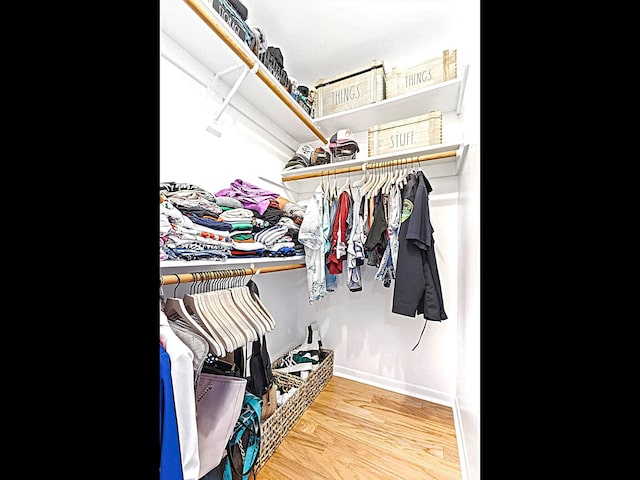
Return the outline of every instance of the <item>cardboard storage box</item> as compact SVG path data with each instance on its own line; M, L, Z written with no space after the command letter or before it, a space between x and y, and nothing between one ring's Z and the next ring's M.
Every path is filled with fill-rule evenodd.
M353 70L331 78L322 78L317 81L315 87L316 92L315 109L316 118L370 104L386 99L385 82L385 73L383 61L373 60L370 66Z
M397 152L442 143L442 112L437 111L433 111L426 114L421 115L397 121L374 126L368 129L368 156L372 156L387 153Z
M386 75L386 94L388 98L400 95L415 90L427 87L439 83L457 78L457 50L444 50L442 56L431 59L407 69L401 70L394 67L389 74Z

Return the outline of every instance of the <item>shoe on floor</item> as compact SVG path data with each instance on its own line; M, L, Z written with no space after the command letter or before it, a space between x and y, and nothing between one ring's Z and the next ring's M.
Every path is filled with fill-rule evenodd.
M313 369L313 363L312 359L302 356L298 355L298 357L301 361L300 362L296 361L296 355L290 352L284 356L277 364L272 366L272 371L283 373L290 373L304 371L309 371Z

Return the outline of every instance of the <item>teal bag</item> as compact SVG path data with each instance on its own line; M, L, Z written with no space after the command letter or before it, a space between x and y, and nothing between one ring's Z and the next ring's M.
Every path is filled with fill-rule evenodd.
M223 480L248 480L250 472L253 472L254 466L258 459L261 438L260 421L262 405L262 399L245 390L245 392L242 409L226 448L227 454L225 467L223 475Z

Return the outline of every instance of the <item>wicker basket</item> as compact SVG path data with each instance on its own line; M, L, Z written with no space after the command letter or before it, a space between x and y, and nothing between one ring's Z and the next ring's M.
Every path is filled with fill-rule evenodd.
M333 373L333 365L334 353L332 350L320 349L320 355L322 359L318 368L310 372L306 380L303 380L304 384L302 389L303 393L303 400L305 403L305 410L312 403L329 381Z
M273 453L295 422L302 414L305 408L302 399L302 393L301 388L304 382L299 378L289 375L274 372L275 381L278 387L288 389L295 387L298 389L284 404L278 407L274 413L261 424L261 435L260 452L254 468L256 472L263 466L266 461Z
M321 349L320 355L322 359L317 369L310 372L306 381L295 375L274 372L275 381L278 386L287 389L297 386L297 391L265 421L261 425L261 443L259 455L255 465L256 474L263 466L320 392L326 385L333 374L333 362L334 354L332 350ZM276 365L281 358L272 363Z

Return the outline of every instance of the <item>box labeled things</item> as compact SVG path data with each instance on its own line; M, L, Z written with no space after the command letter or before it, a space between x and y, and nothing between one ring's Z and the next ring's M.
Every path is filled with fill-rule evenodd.
M322 78L317 81L315 87L316 92L315 109L316 118L370 104L386 98L384 63L374 59L369 66L360 68L329 78Z
M393 122L373 126L368 129L368 156L397 152L442 143L442 112L437 111L433 111L425 114Z
M457 50L445 50L441 56L433 58L407 69L392 68L391 72L386 75L386 94L388 99L411 91L421 89L439 83L457 78Z

